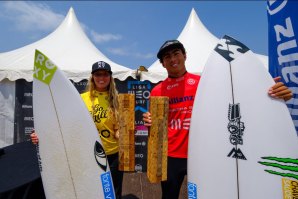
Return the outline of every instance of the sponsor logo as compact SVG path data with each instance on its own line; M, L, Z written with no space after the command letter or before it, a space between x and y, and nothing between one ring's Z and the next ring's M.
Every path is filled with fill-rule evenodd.
M144 141L142 142L135 142L135 146L146 146L146 142Z
M106 66L105 62L101 61L99 61L98 64L98 69L105 68L105 64Z
M259 163L266 166L272 169L266 169L265 171L271 174L272 174L284 177L292 178L298 180L298 159L285 158L273 157L262 157L263 160L266 160L257 162Z
M35 128L31 127L24 127L25 133L25 135L30 135L31 134L33 129Z
M267 10L270 15L273 15L277 13L284 8L287 3L288 0L280 0L278 1L268 1Z
M286 178L282 178L283 197L283 199L298 199L298 181L291 180Z
M141 173L142 169L142 165L138 164L136 164L135 167L135 171L140 171Z
M228 155L228 157L230 157L238 159L246 160L246 158L240 149L241 148L238 148L234 147L230 152Z
M250 49L240 42L226 35L220 41L220 43L216 46L214 50L217 52L224 58L228 61L230 62L234 60L236 57L249 51L249 50Z
M235 146L230 152L228 155L228 157L230 157L238 159L246 160L246 158L242 152L240 148L238 148L238 145L243 145L243 132L245 128L244 123L240 121L241 117L240 112L240 105L239 103L237 104L229 104L229 108L228 115L229 122L227 127L230 134L229 139L231 144Z
M149 99L150 95L150 91L146 90L132 90L127 92L130 94L135 94L135 98L138 99Z
M193 183L189 182L188 183L188 199L195 199L199 198L197 196L197 185Z
M101 136L105 138L109 138L110 136L110 131L106 129L104 131L103 129L100 133Z
M24 93L24 96L27 97L32 97L34 95L31 93Z
M180 119L174 119L170 121L170 128L173 129L177 129L175 130L180 129L178 130L182 129L189 130L190 126L190 120L192 119L188 118L186 118L182 120Z
M87 86L88 81L87 83L87 81L83 81L79 82L74 82L72 83L76 86Z
M149 107L149 102L148 100L150 96L151 85L149 82L145 81L146 82L140 81L128 81L128 85L127 86L128 90L127 93L131 94L135 94L135 111L147 112Z
M194 85L196 82L196 80L191 78L187 80L187 83L190 85Z
M24 121L34 121L34 117L24 117Z
M284 177L282 179L282 185L283 199L298 199L298 159L287 158L273 157L262 157L263 160L266 160L264 161L259 161L258 163L267 167L268 169L263 170L271 174Z
M171 90L173 88L178 87L178 85L180 84L176 83L172 85L169 85L167 86L167 90Z
M94 147L94 151L95 159L100 168L104 171L107 171L107 160L105 152L101 144L97 141L96 140Z
M135 158L143 158L145 156L142 154L135 154Z
M138 126L144 125L144 123L141 119L141 121L135 121L135 125Z
M103 120L101 119L103 119L107 118L107 114L108 114L106 109L105 109L98 104L95 105L91 108L93 109L91 113L93 117L94 122L99 123Z
M25 109L32 109L32 105L22 105L22 108Z
M230 143L234 146L230 152L229 151L228 157L230 157L238 159L246 160L246 158L243 153L239 147L239 145L243 145L243 133L245 128L244 124L241 120L240 108L240 104L239 103L235 104L234 101L234 96L232 95L233 100L233 104L229 104L228 112L228 116L229 122L227 126L228 130L230 134L229 139ZM219 43L214 50L225 59L229 62L233 61L236 57L240 56L250 50L245 45L238 41L226 35L220 40L220 42ZM230 65L230 71L232 71L231 68L231 62ZM231 82L232 86L232 90L233 88L233 82Z
M148 130L137 130L135 134L135 135L142 136L148 136Z
M104 194L104 199L115 199L114 190L112 182L111 173L109 172L108 172L101 174L101 178L102 186Z
M170 98L169 100L169 104L174 104L182 102L190 101L194 101L194 96L186 96L182 97L178 97Z
M44 55L40 52L36 50L35 52L34 71L33 77L44 83L49 85L57 69L57 67L52 63L50 59L49 59Z

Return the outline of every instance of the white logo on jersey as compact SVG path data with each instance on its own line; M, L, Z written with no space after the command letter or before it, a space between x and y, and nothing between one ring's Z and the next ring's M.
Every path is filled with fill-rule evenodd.
M171 123L171 129L179 130L182 129L189 130L190 126L190 121L191 119L189 118L187 118L181 121L181 119L175 119L171 120L170 125Z
M170 85L167 86L167 90L171 90L171 89L176 87L180 84L177 83L176 84Z
M190 85L194 85L196 82L196 80L191 78L187 80L187 83Z

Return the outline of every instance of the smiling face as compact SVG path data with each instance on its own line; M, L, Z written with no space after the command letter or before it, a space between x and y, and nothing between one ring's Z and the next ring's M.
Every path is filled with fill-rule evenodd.
M186 59L186 54L181 51L183 50L176 48L174 48L164 53L161 60L162 65L165 67L170 77L181 77L186 71L185 63Z
M111 75L108 71L104 70L99 70L97 71L92 74L94 83L95 84L95 88L96 90L101 92L106 91L108 91L109 86L111 79Z

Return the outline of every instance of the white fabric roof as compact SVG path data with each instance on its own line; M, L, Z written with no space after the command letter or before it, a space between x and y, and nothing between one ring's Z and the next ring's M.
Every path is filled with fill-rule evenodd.
M203 24L196 13L194 9L192 9L190 15L186 24L184 28L177 39L183 44L186 50L187 55L186 64L187 71L193 73L197 74L201 74L203 70L205 64L211 52L215 47L219 39L212 34ZM157 59L147 70L152 73L157 73L160 75L152 78L154 80L148 79L155 82L163 80L167 77L167 73L165 68L161 64ZM268 68L268 61L267 56L256 54L267 68Z
M64 71L67 77L77 82L83 79L89 78L92 64L100 60L108 62L111 65L114 77L123 80L135 73L130 69L113 62L100 52L91 42L81 27L77 19L73 8L70 8L69 12L64 20L57 29L46 37L38 41L31 44L15 50L3 53L0 53L0 81L6 78L13 82L17 79L25 79L28 81L32 81L33 65L35 49L37 49L46 55L63 71Z

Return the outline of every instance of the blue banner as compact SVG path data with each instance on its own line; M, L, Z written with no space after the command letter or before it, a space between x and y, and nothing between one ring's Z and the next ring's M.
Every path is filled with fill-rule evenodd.
M267 3L268 27L269 51L269 71L273 77L281 76L283 81L292 91L294 96L291 100L287 101L287 105L293 120L294 124L296 128L296 132L298 132L298 49L297 45L298 39L298 0L268 0Z

